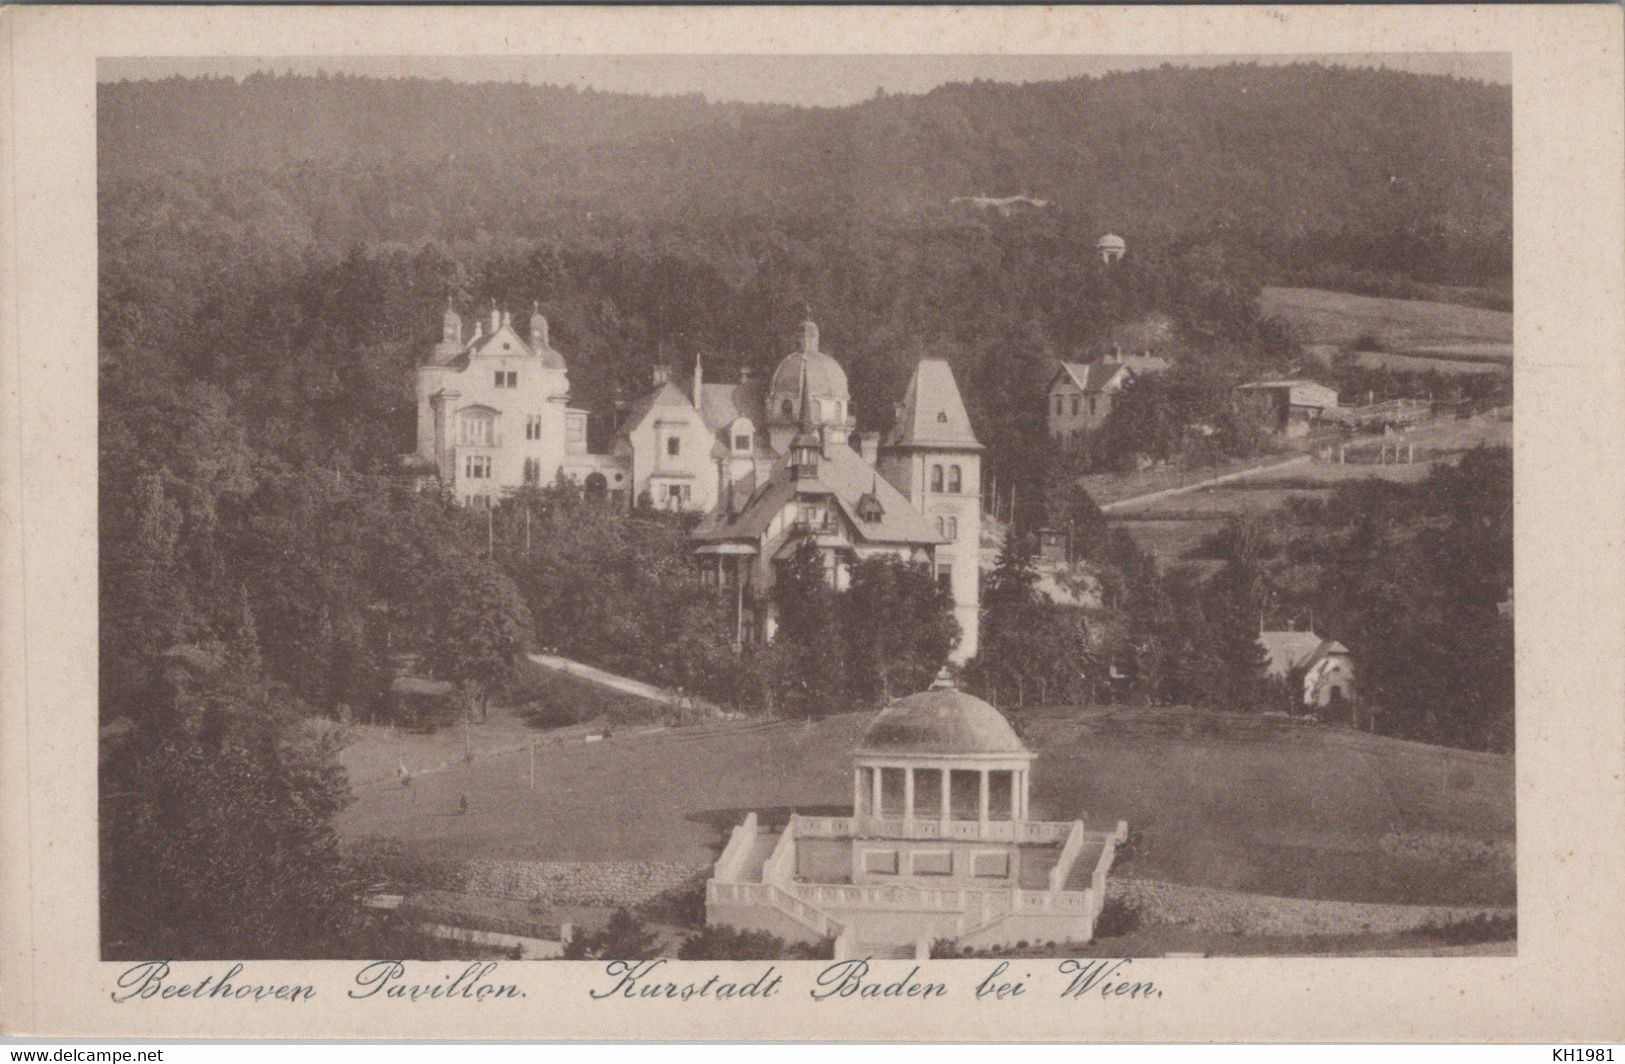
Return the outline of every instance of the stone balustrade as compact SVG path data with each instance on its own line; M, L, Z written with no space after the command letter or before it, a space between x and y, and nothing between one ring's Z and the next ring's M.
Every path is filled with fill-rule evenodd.
M854 817L810 817L797 815L793 820L792 830L808 837L841 838L857 836L918 840L953 839L972 841L995 841L1031 844L1053 844L1067 839L1078 822L950 820L862 816Z

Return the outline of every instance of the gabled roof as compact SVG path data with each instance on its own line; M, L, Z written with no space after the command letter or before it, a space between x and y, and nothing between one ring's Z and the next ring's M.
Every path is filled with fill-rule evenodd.
M535 357L540 359L547 368L565 369L566 365L562 356L548 344L537 349L521 337L510 322L504 322L498 329L488 335L478 336L470 343L469 352L475 356L496 356Z
M740 416L748 418L759 428L765 428L764 383L755 379L734 383L701 384L700 413L706 425L714 431L722 431Z
M1061 361L1050 383L1052 389L1057 379L1064 377L1068 379L1081 391L1088 393L1099 393L1119 375L1130 371L1125 362L1102 362L1080 363Z
M1273 676L1285 676L1294 668L1308 668L1323 657L1334 654L1349 654L1347 648L1337 641L1324 639L1311 631L1286 631L1268 631L1260 633L1258 641L1264 648L1268 657L1267 672Z
M926 359L919 362L910 382L897 419L887 440L887 447L942 447L960 449L981 449L948 362L940 359Z
M677 409L697 413L686 392L669 380L646 394L628 409L617 432L617 437L625 437L646 420L651 413L658 409Z
M846 444L829 444L819 458L815 476L796 479L790 477L788 455L776 459L764 482L730 522L720 506L705 516L690 535L697 541L759 540L771 522L796 495L831 495L853 524L857 538L867 542L888 543L936 544L942 541L924 517L911 508L906 498ZM883 512L880 522L868 523L857 520L857 502L871 491L880 502Z
M1164 372L1171 368L1171 363L1163 357L1154 355L1128 355L1112 358L1114 362L1125 367L1131 373L1137 375L1144 375Z

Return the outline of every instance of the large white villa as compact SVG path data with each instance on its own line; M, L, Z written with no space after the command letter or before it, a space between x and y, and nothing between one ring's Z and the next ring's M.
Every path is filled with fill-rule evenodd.
M1087 830L1084 821L1032 820L1030 806L1032 754L1000 712L983 700L955 689L944 673L929 690L893 702L877 714L854 754L852 817L792 816L781 831L769 831L752 812L733 831L706 887L707 923L769 932L788 941L835 940L835 958L926 956L933 940L953 939L961 949L1088 941L1104 900L1105 878L1128 825L1120 821L1112 831Z

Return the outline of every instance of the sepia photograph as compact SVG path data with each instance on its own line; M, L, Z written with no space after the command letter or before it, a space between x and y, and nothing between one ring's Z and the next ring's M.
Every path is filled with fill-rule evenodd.
M743 960L1456 956L1517 954L1514 770L1512 61L1505 53L1248 56L780 55L101 58L96 96L100 946L102 959Z

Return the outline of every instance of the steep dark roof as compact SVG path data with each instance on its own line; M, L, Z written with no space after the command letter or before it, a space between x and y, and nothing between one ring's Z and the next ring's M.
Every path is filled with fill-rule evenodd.
M919 362L911 379L896 422L887 441L888 447L940 447L958 449L981 449L948 362L940 359L926 359Z

